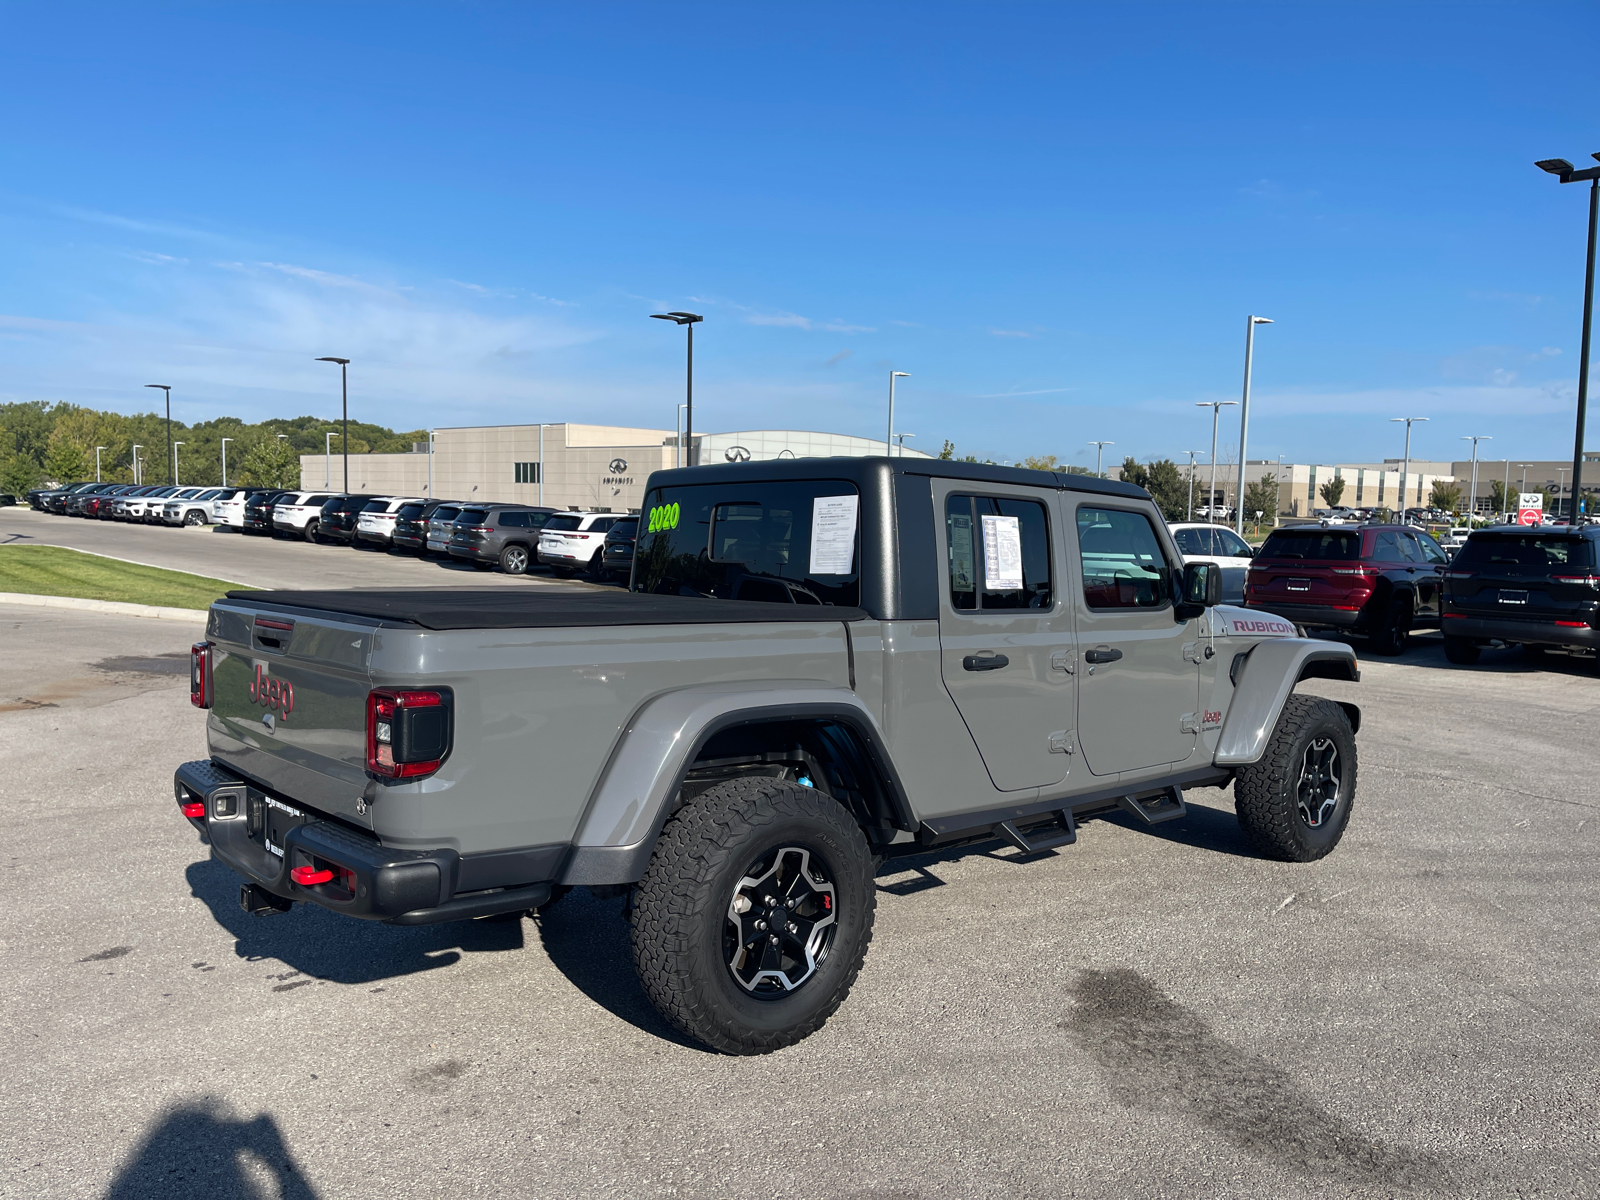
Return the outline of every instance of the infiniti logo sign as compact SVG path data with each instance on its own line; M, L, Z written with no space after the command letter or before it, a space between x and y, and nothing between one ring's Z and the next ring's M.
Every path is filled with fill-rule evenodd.
M751 461L752 456L750 450L742 446L729 446L725 452L725 460L731 463Z
M627 460L619 457L611 460L609 466L611 473L615 475L619 475L625 473L628 468L628 464Z

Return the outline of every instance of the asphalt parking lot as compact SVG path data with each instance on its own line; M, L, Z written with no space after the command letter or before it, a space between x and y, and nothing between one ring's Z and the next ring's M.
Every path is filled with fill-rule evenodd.
M1306 687L1363 705L1360 787L1348 836L1332 857L1308 867L1262 861L1244 847L1225 791L1192 791L1192 814L1151 834L1116 819L1085 824L1078 845L1023 863L1004 850L972 849L891 864L881 876L876 939L852 997L820 1034L769 1057L736 1059L684 1044L654 1015L631 976L618 901L571 894L542 918L400 929L349 922L308 906L265 920L238 912L236 878L212 862L173 808L172 767L204 753L202 721L185 696L184 653L201 626L8 605L0 608L0 819L4 826L5 1088L0 1097L0 1196L450 1196L1069 1197L1592 1196L1600 1191L1600 991L1596 986L1600 680L1584 665L1488 651L1477 668L1449 667L1434 635L1396 661L1364 661L1364 681Z

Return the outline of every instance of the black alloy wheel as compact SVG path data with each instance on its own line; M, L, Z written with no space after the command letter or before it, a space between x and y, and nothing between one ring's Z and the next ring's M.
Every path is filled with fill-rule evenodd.
M1331 736L1318 736L1311 739L1302 757L1300 777L1296 786L1297 811L1308 829L1318 829L1332 817L1342 795L1342 765L1337 744Z
M1266 857L1293 862L1310 862L1325 856L1337 846L1349 821L1356 789L1357 753L1350 718L1339 704L1317 696L1290 694L1259 761L1240 768L1234 782L1234 800L1241 828L1254 848Z
M315 520L309 520L305 526L303 536L305 541L315 543L318 539L319 521Z
M757 997L778 998L805 986L826 959L837 931L835 886L824 872L824 864L803 846L784 846L763 855L748 867L736 885L726 913L723 948L729 970L740 986Z
M504 547L500 555L499 564L503 573L510 575L521 575L527 572L529 565L529 553L526 547L519 545L509 545Z

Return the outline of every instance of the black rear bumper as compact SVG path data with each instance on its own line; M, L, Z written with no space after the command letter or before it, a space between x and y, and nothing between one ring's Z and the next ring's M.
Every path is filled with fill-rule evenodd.
M175 797L179 806L202 804L203 815L185 817L210 842L213 856L249 881L242 902L248 911L256 911L248 901L251 886L287 901L308 901L353 917L402 925L428 924L535 908L547 900L570 847L558 845L463 856L453 849L401 849L383 846L378 839L305 810L274 851L255 820L263 805L274 804L281 813L289 810L279 801L214 762L204 760L182 764L175 773ZM310 870L317 882L299 883L291 875L297 868Z
M1558 625L1552 620L1509 619L1496 616L1479 616L1450 610L1444 616L1440 625L1445 636L1466 638L1476 641L1502 641L1512 643L1581 647L1600 650L1600 630L1590 625Z

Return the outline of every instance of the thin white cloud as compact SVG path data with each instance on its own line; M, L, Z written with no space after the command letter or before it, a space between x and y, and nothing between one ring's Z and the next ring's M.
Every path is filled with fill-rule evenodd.
M770 314L760 313L753 313L745 317L745 321L750 324L761 326L788 327L809 330L813 328L813 323L807 318L796 314L779 312Z
M69 206L58 206L52 211L68 219L107 226L144 234L184 237L216 241L226 240L220 235L213 232L157 221L149 221Z
M871 327L838 323L828 323L821 326L824 330L835 333L846 334L865 333L876 332L876 327Z
M1029 331L992 328L988 330L992 336L1010 338L1034 338L1036 334Z

